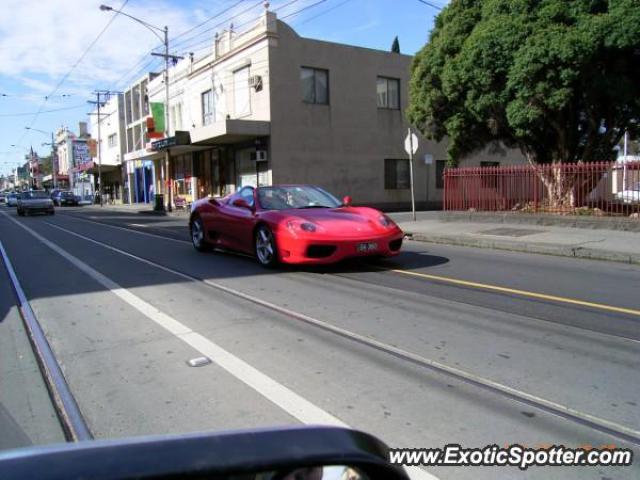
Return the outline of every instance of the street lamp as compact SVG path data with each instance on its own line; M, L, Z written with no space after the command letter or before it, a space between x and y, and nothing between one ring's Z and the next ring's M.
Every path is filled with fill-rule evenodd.
M165 89L165 110L164 115L165 119L164 132L165 138L169 138L169 59L179 59L180 57L169 54L169 48L168 25L163 28L158 27L126 13L121 10L116 10L110 6L103 4L99 7L101 11L112 11L125 16L144 26L156 36L164 45L164 54L152 52L151 55L164 57L165 61L164 77ZM165 155L165 167L162 176L162 183L165 184L165 176L169 177L169 149L167 148ZM167 209L171 212L171 189L168 185L167 192ZM162 32L163 38L157 33Z
M44 134L48 136L50 133L51 137L51 143L49 144L43 143L43 145L50 145L52 150L52 166L53 184L53 188L56 189L57 187L57 156L55 150L54 132L46 132L46 131L31 127L25 127L25 129L30 130L36 131Z

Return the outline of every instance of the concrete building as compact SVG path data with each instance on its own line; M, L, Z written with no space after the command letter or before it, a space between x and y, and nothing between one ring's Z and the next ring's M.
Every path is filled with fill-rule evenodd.
M150 109L148 91L149 82L156 78L159 74L151 72L136 80L124 93L124 118L125 132L121 144L124 148L125 171L124 186L128 203L151 203L156 181L156 163L149 149L150 147L146 121L150 114Z
M126 152L125 115L124 101L125 95L119 94L110 97L101 107L99 116L97 107L90 116L90 136L97 141L93 159L93 166L87 171L95 176L97 183L101 173L103 185L103 192L106 200L116 203L128 203L129 197L126 187L126 168L123 172L123 160ZM100 122L100 135L98 138L98 122Z
M209 195L225 195L245 185L280 183L310 183L319 185L339 196L352 195L355 204L372 204L386 209L405 208L410 204L408 156L403 147L408 127L405 116L407 106L411 56L303 38L271 12L265 11L256 25L241 34L230 29L216 35L210 53L199 59L190 58L183 60L170 70L170 138L150 143L139 158L153 163L156 174L155 190L180 203ZM421 139L414 163L414 180L418 207L437 206L441 199L443 186L441 181L447 145ZM466 161L465 165L523 162L520 153L506 152L484 152ZM148 82L150 102L164 102L165 92L162 75ZM169 181L161 183L166 169ZM425 154L433 161L426 165Z
M95 186L95 180L91 170L93 167L90 142L91 138L88 132L86 122L79 122L79 134L77 135L66 127L60 128L56 133L55 138L57 158L59 166L58 183L60 187L64 186L66 180L69 188L85 202L92 202L94 198Z

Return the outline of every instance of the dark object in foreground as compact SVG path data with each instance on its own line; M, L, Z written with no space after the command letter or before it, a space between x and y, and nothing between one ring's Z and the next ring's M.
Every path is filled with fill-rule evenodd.
M7 480L34 478L45 480L62 479L111 480L134 479L213 478L254 479L321 478L322 471L332 467L340 468L352 479L408 480L404 468L388 463L388 447L378 439L366 433L335 427L289 427L278 429L241 431L219 434L195 434L179 436L146 437L122 440L90 441L46 447L36 447L0 453L0 478Z

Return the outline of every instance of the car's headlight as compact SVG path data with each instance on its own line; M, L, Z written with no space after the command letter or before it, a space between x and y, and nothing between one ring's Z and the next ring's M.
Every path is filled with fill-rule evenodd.
M378 218L378 222L383 226L389 228L393 227L395 226L395 222L390 218L388 216L383 214Z
M301 222L299 223L294 221L290 221L287 223L287 227L291 230L295 232L301 230L305 232L315 232L317 229L316 225L312 223L308 222Z

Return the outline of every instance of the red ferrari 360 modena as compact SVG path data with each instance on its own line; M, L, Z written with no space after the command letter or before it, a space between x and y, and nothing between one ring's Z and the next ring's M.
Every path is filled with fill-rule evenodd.
M351 207L348 196L343 203L321 188L309 185L279 185L255 188L245 187L233 194L223 198L208 198L197 201L193 205L189 224L192 242L195 248L200 251L218 248L238 251L254 255L263 266L272 267L279 262L297 264L322 264L333 263L349 257L375 256L386 257L399 254L404 233L389 217L375 209L363 207Z

